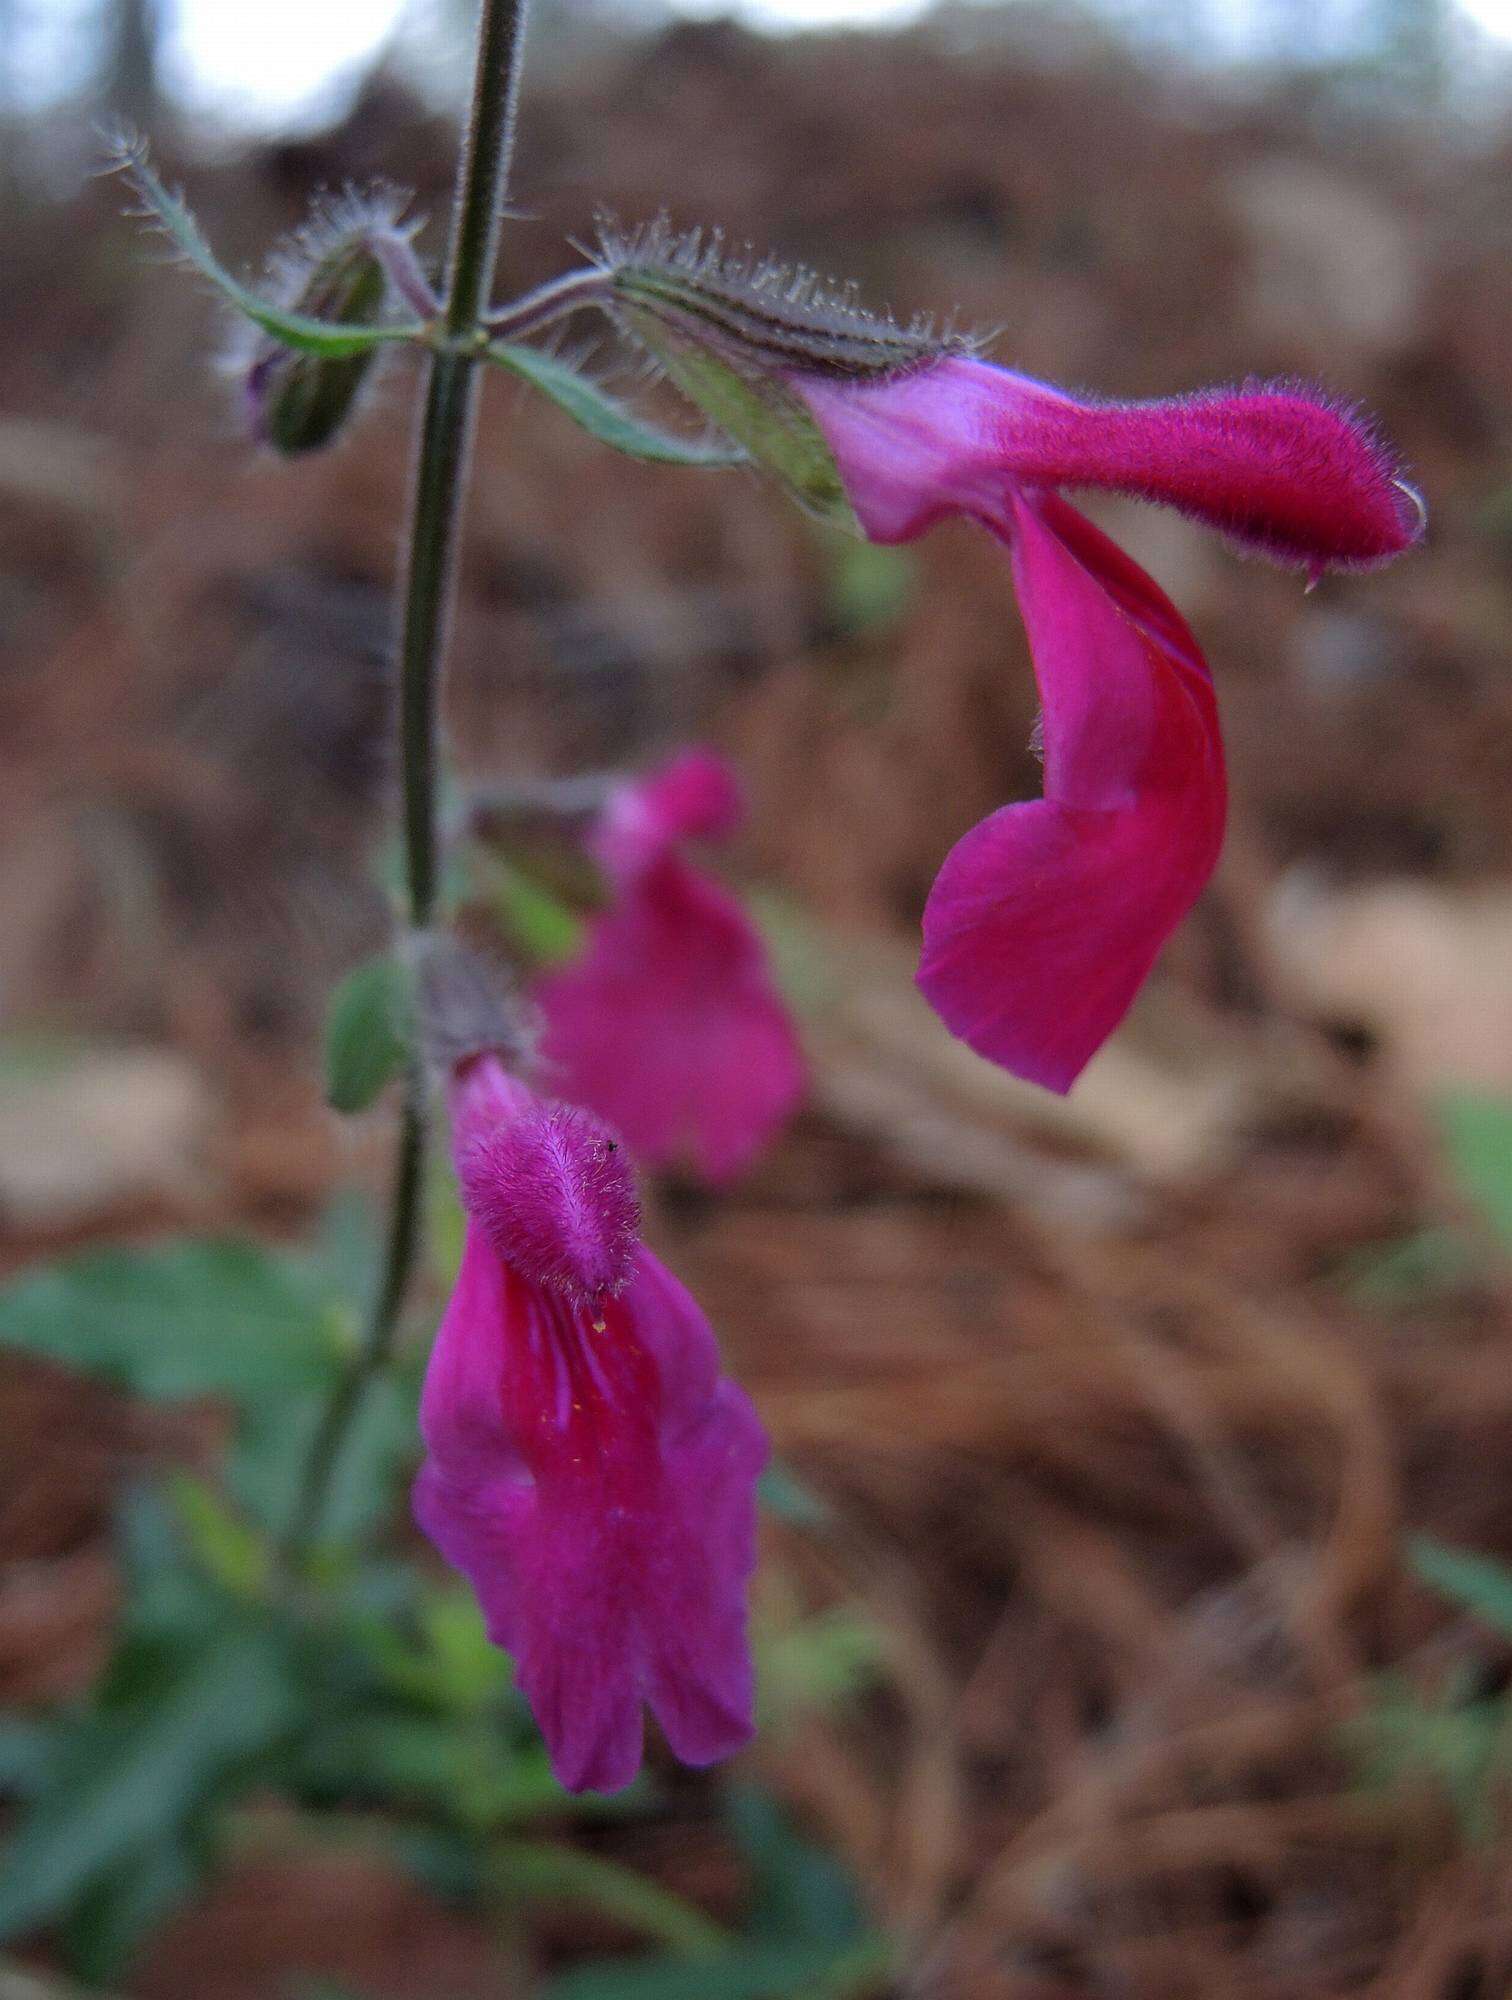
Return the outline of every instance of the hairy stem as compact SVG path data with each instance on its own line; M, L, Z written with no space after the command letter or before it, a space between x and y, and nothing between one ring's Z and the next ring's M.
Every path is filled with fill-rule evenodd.
M497 339L515 340L548 327L568 314L588 306L602 307L611 295L611 286L605 273L595 267L571 272L553 280L493 311L486 320L490 334Z
M405 888L409 928L427 930L436 916L441 849L438 831L439 693L455 586L456 551L477 398L476 364L504 206L520 72L526 0L481 0L472 107L460 161L442 321L448 338L430 351L412 483L399 652L399 719ZM409 1065L390 1204L384 1265L362 1341L335 1388L317 1427L284 1547L295 1562L318 1535L341 1451L369 1385L389 1359L419 1249L426 1128L425 1080L417 1058Z

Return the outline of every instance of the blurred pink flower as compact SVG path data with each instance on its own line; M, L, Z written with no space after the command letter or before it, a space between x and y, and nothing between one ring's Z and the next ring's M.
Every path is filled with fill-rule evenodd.
M1422 533L1423 506L1364 423L1308 387L1277 383L1141 404L1091 404L967 354L951 354L879 379L789 370L782 379L820 426L861 529L875 542L908 541L950 513L974 517L1008 545L1044 709L1044 797L1000 809L965 835L945 861L926 905L919 986L949 1028L980 1053L1019 1075L1063 1093L1126 1013L1161 946L1197 898L1218 859L1226 807L1222 748L1210 674L1190 630L1154 582L1052 489L1065 485L1112 489L1174 506L1252 550L1308 569L1375 566L1406 550Z
M546 1023L541 1056L562 1095L591 1107L615 1125L637 1157L651 1167L687 1163L716 1184L738 1173L790 1116L803 1094L804 1072L794 1027L774 985L763 942L734 896L688 863L679 850L685 840L728 838L745 811L736 779L724 761L708 751L689 750L644 779L616 787L593 834L593 848L611 884L611 902L594 920L583 956L545 976L536 993Z
M621 1788L635 1775L643 1755L643 1703L649 1703L676 1755L702 1765L733 1753L752 1733L752 1670L745 1629L745 1586L755 1558L755 1485L767 1443L742 1390L720 1376L714 1337L693 1298L638 1241L639 1211L624 1154L593 1115L538 1099L489 1055L464 1063L453 1085L454 1145L467 1222L461 1269L429 1363L420 1412L428 1456L415 1486L418 1524L475 1589L493 1641L510 1652L561 1782L571 1790Z

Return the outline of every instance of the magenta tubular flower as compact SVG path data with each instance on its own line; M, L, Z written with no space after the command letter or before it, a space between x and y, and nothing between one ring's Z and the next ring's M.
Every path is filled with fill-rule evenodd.
M752 1734L752 1669L745 1628L745 1586L755 1560L755 1484L767 1451L760 1424L742 1391L720 1375L714 1337L693 1298L638 1241L639 1212L623 1153L593 1115L538 1099L488 1054L462 1064L453 1087L454 1145L467 1222L461 1269L430 1360L420 1410L427 1455L413 1499L420 1527L477 1592L491 1640L510 1652L561 1782L570 1789L617 1790L633 1778L643 1757L643 1703L652 1707L674 1752L688 1764L708 1764L737 1750Z
M1219 856L1225 813L1225 778L1216 707L1208 669L1187 626L1154 582L1054 490L1065 485L1115 490L1177 507L1253 551L1308 569L1375 566L1404 551L1423 531L1422 505L1370 431L1354 417L1306 387L1278 383L1141 404L1089 404L965 353L950 353L879 378L788 368L780 380L819 428L858 526L874 542L908 541L951 513L976 519L1007 544L1043 704L1044 797L1000 809L965 835L946 859L926 904L919 986L949 1028L981 1054L1027 1079L1063 1093L1124 1016L1163 943L1199 896Z
M640 1160L653 1167L686 1163L715 1184L741 1170L792 1113L803 1092L804 1070L792 1023L775 989L763 944L738 902L720 885L688 864L679 848L686 839L729 837L744 814L734 773L714 754L694 749L646 778L616 788L593 835L593 847L611 885L611 903L593 922L584 955L541 980L537 996L546 1024L541 1053L561 1094L591 1107L614 1125Z

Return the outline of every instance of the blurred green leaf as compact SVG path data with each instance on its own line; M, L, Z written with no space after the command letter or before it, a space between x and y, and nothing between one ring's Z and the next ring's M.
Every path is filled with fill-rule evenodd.
M824 1498L802 1480L782 1461L774 1459L769 1462L759 1477L757 1490L759 1502L778 1518L795 1526L817 1529L832 1520L832 1511Z
M675 1957L613 1959L579 1967L549 1982L540 2000L846 2000L876 1991L890 1961L888 1942L868 1929L860 1901L843 1868L832 1856L798 1836L774 1802L752 1787L732 1788L728 1805L732 1829L753 1870L753 1897L749 1934L694 1964Z
M388 1083L400 1074L408 1061L413 1041L413 1001L408 971L394 956L386 954L357 966L340 981L331 997L326 1026L326 1099L336 1111L352 1115L371 1106Z
M766 884L752 888L744 898L771 957L781 991L788 996L801 1016L819 1016L829 1011L844 990L848 973L832 940L798 901Z
M479 855L475 867L480 889L509 938L537 966L550 966L574 957L582 947L585 926L575 913L532 874L495 854Z
M142 1660L142 1682L149 1688L159 1676L160 1658L183 1654L204 1643L224 1619L228 1607L223 1594L186 1559L186 1539L161 1487L140 1483L127 1489L118 1502L114 1526L117 1551L125 1585L121 1627L106 1679L123 1689L122 1698L129 1698L128 1680Z
M866 1917L855 1887L837 1858L798 1835L785 1814L767 1794L751 1786L733 1786L728 1795L727 1810L731 1828L751 1865L754 1885L749 1927L755 1934L785 1939L806 1938L840 1947L853 1944L865 1933Z
M792 1709L835 1706L858 1693L877 1678L884 1658L882 1636L874 1623L854 1608L838 1605L764 1641L759 1652L758 1696L762 1721L776 1723Z
M1446 1799L1467 1842L1481 1843L1495 1836L1507 1776L1512 1772L1507 1705L1502 1701L1468 1698L1453 1686L1440 1699L1428 1701L1397 1676L1385 1676L1369 1706L1345 1727L1342 1740L1366 1786L1386 1793L1425 1783L1438 1789Z
M551 1842L504 1841L492 1847L493 1878L502 1893L514 1901L563 1903L587 1907L662 1944L679 1958L713 1959L730 1944L728 1933L684 1899L647 1876L600 1856Z
M302 1385L313 1388L328 1379L334 1354L322 1301L286 1262L252 1244L227 1240L185 1240L144 1250L101 1248L25 1276L0 1291L0 1341L111 1378L143 1395L161 1400L221 1393L240 1401L285 1397Z
M1512 1569L1495 1559L1449 1548L1422 1536L1411 1538L1407 1549L1411 1567L1422 1580L1508 1637L1512 1637Z
M1455 1291L1474 1277L1480 1260L1464 1235L1449 1228L1434 1228L1415 1233L1395 1243L1358 1252L1346 1261L1340 1273L1349 1292L1363 1306L1381 1308L1400 1307Z
M391 1515L398 1475L415 1453L417 1388L401 1370L371 1380L341 1445L329 1486L322 1521L323 1546L355 1541L383 1525ZM277 1533L292 1514L306 1453L322 1416L323 1398L319 1394L290 1397L275 1407L259 1406L243 1429L229 1465L229 1483L237 1498L258 1523Z
M889 1953L884 1940L871 1939L838 1953L831 1945L796 1943L750 1943L715 1958L693 1962L671 1958L620 1958L597 1961L550 1979L539 1991L538 2000L847 2000L877 1990L888 1965Z
M487 358L526 381L549 398L596 440L632 457L655 462L703 467L720 467L746 463L746 452L728 441L684 438L644 422L605 390L557 357L518 343L496 342L487 349Z
M359 1797L383 1796L451 1807L466 1776L466 1765L475 1758L474 1746L449 1716L357 1712L326 1723L305 1748L297 1773L299 1783L322 1792L346 1792Z
M368 1196L352 1187L336 1192L321 1219L315 1240L298 1258L299 1269L314 1292L326 1297L332 1304L350 1306L364 1298L374 1284L382 1247L382 1234L376 1205Z
M219 1493L195 1475L179 1471L169 1475L166 1492L184 1532L190 1551L206 1573L235 1598L257 1598L267 1587L273 1567L273 1550L267 1538L236 1515Z
M421 1610L421 1626L426 1646L428 1685L433 1698L450 1711L466 1714L481 1712L513 1678L507 1656L489 1642L482 1613L469 1588L451 1586L430 1591Z
M907 611L915 595L918 579L918 562L912 550L838 537L834 538L828 596L830 614L843 631L882 631L896 624Z
M453 1164L442 1148L433 1151L425 1188L426 1243L429 1267L438 1289L449 1292L460 1266L465 1236L466 1222Z
M1439 1123L1452 1167L1466 1195L1476 1204L1503 1245L1512 1252L1512 1101L1463 1090L1445 1095L1438 1106Z
M46 1784L55 1750L57 1724L53 1721L0 1712L0 1795L31 1797Z
M187 1898L197 1884L201 1871L199 1858L181 1838L150 1845L142 1852L126 1856L118 1865L89 1886L79 1898L67 1922L64 1940L69 1963L77 1976L96 1986L112 1981L124 1970L135 1948L158 1921Z
M428 1583L410 1612L407 1630L376 1620L363 1629L379 1682L387 1691L439 1714L473 1718L486 1712L512 1684L512 1670L507 1656L488 1642L482 1616L469 1590L457 1582Z
M50 1783L25 1814L6 1850L0 1880L0 1940L13 1938L60 1914L77 1896L127 1860L174 1843L186 1821L238 1764L266 1752L293 1727L299 1706L284 1652L267 1629L228 1630L178 1663L173 1671L120 1706L87 1711L59 1743Z

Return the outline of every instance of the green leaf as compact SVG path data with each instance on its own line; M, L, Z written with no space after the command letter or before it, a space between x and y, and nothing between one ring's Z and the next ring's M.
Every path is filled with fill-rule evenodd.
M415 1449L416 1397L409 1382L397 1374L371 1379L342 1442L331 1477L321 1525L322 1547L358 1540L390 1515L397 1473ZM324 1410L324 1395L305 1395L258 1408L246 1423L231 1460L228 1481L237 1499L255 1520L275 1532L286 1526L294 1507L306 1457Z
M918 559L912 550L846 538L836 544L827 595L830 612L838 625L846 632L882 631L898 623L908 609L918 586Z
M614 397L556 357L518 343L496 342L487 347L487 358L539 389L595 439L631 457L654 462L704 467L719 467L746 463L746 453L737 445L724 441L686 439L644 422Z
M54 1722L0 1712L0 1795L31 1797L43 1788L49 1776L57 1735L57 1726Z
M878 1990L890 1955L884 1940L869 1939L838 1954L832 1946L801 1943L750 1943L715 1958L692 1962L670 1958L615 1958L577 1968L549 1981L540 1989L539 2000L800 2000L845 2000Z
M795 1710L838 1707L876 1681L885 1657L880 1629L859 1610L840 1604L807 1619L768 1641L761 1648L758 1702L762 1721L773 1726Z
M838 1859L797 1835L789 1821L770 1797L753 1786L732 1786L726 1807L731 1827L751 1865L754 1877L750 1929L757 1935L791 1941L801 1938L825 1943L838 1950L855 1944L865 1933L865 1916L857 1891Z
M583 945L584 925L572 910L530 873L496 855L478 855L476 869L480 888L511 939L537 966L551 966L573 958Z
M221 1393L241 1402L282 1399L302 1387L316 1388L328 1380L334 1358L324 1301L287 1263L255 1245L229 1240L183 1240L144 1250L98 1249L26 1276L0 1291L0 1341L111 1378L145 1396L162 1400Z
M829 445L808 407L781 379L779 373L746 374L711 348L676 338L667 339L648 314L630 314L636 331L662 362L668 377L721 431L744 447L751 459L779 478L805 511L855 536L861 532Z
M777 1518L795 1526L813 1529L824 1527L832 1521L833 1513L826 1500L781 1461L772 1459L758 1478L757 1493L759 1502Z
M413 1005L408 971L393 957L386 955L357 966L336 987L329 1006L326 1036L326 1093L329 1104L340 1113L355 1113L370 1107L386 1085L401 1073L410 1055L413 1036Z
M60 1914L84 1891L130 1857L173 1842L190 1816L235 1767L269 1750L293 1725L297 1703L282 1652L264 1630L223 1632L180 1664L170 1678L120 1708L90 1711L59 1746L52 1784L23 1818L0 1868L0 1940L11 1939Z
M124 1970L136 1946L161 1919L190 1895L202 1874L200 1860L187 1841L175 1840L149 1846L144 1852L130 1855L82 1894L69 1920L64 1940L69 1962L75 1974L95 1987L111 1982Z
M646 1876L603 1857L551 1842L504 1841L493 1848L497 1885L510 1899L534 1902L562 1902L588 1907L661 1943L680 1959L713 1959L729 1946L729 1934L685 1900Z
M266 1589L273 1569L273 1550L268 1540L229 1507L223 1497L201 1478L183 1471L170 1474L167 1484L168 1497L176 1513L191 1552L205 1573L235 1598L256 1599Z
M214 285L236 310L290 349L326 357L353 356L385 344L422 339L426 329L419 323L368 325L331 322L281 310L244 286L219 264L188 208L165 187L148 163L144 146L134 138L120 143L116 164L148 211L194 268Z
M1361 1784L1372 1790L1389 1794L1427 1785L1441 1793L1454 1812L1463 1839L1472 1845L1492 1841L1505 1817L1505 1783L1509 1769L1508 1711L1504 1701L1466 1698L1463 1682L1429 1700L1396 1675L1380 1678L1370 1704L1342 1728L1341 1743L1356 1765Z
M1476 1205L1505 1248L1512 1252L1512 1102L1472 1092L1453 1092L1443 1098L1438 1108L1440 1125L1452 1167L1466 1195Z
M1426 1583L1503 1634L1512 1637L1512 1568L1492 1558L1449 1548L1420 1535L1409 1540L1408 1555L1411 1568Z
M1387 1245L1358 1252L1345 1259L1339 1275L1353 1297L1365 1307L1384 1309L1407 1307L1451 1293L1474 1278L1478 1261L1475 1250L1464 1234L1449 1228L1425 1229Z

